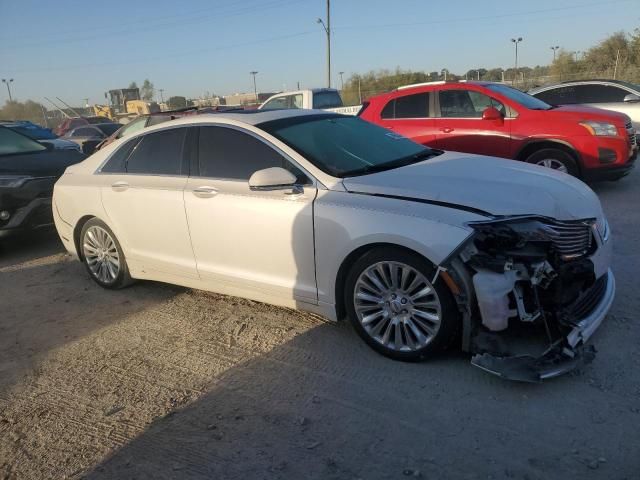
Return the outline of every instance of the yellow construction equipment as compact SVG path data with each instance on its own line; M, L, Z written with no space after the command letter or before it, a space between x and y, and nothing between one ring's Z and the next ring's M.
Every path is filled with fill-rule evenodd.
M150 102L142 100L140 96L140 92L138 88L128 88L124 89L119 89L111 90L104 95L108 103L107 105L94 105L93 109L96 116L102 116L107 117L119 123L126 123L133 118L145 114L156 113L161 110L156 102Z

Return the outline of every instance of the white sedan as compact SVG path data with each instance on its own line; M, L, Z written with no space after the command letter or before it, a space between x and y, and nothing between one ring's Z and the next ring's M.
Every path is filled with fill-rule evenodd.
M608 226L596 195L578 179L543 168L499 159L430 149L358 118L318 111L283 110L210 114L180 119L146 129L112 144L77 165L71 166L56 184L53 198L56 227L67 250L83 262L92 278L104 288L122 288L136 279L156 280L314 312L333 320L347 316L361 337L378 352L399 360L419 360L456 343L472 355L472 363L499 376L535 382L565 372L593 357L592 347L584 344L602 322L613 300L616 282L609 268L611 251Z

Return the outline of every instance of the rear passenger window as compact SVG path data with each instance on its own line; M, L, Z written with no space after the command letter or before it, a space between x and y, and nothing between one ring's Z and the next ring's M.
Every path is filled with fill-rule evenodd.
M385 107L381 114L381 118L385 119L418 118L429 118L429 92L416 94L403 96L390 101Z
M185 174L188 172L183 171L183 145L187 128L174 128L144 135L129 157L126 166L127 173L165 175L178 175Z
M100 171L106 173L126 173L126 162L131 152L140 139L139 137L138 137L128 141L118 148L114 154L109 159Z
M259 170L272 167L282 167L292 172L298 179L299 183L304 184L308 183L307 177L273 148L252 136L234 129L222 127L200 127L199 140L199 164L200 176L205 177L248 181L252 174Z

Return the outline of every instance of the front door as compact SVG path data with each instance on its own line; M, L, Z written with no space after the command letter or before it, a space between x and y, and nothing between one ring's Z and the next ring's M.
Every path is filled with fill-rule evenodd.
M188 166L183 158L183 149L187 128L181 127L154 132L132 139L117 150L101 170L100 178L102 202L108 218L107 222L111 227L122 244L132 269L150 270L185 277L197 278L194 255L190 242L184 206L183 192L188 178Z
M184 195L188 222L199 275L215 290L275 303L294 304L296 300L317 302L315 273L313 219L313 204L316 194L316 188L311 179L307 176L277 149L248 131L228 126L201 126L199 131L196 175L190 176ZM255 191L250 189L248 181L251 175L258 170L275 166L287 168L298 176L300 187Z
M482 93L473 90L459 89L449 89L438 91L438 106L435 110L440 114L434 119L436 127L436 145L439 149L508 158L510 154L510 121L505 121L504 117L498 120L483 120L482 115L484 110L491 106L497 109L505 116L506 108L502 103Z

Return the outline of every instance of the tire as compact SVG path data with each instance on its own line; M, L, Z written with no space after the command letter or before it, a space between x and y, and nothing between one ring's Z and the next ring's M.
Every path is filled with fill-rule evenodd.
M460 317L452 294L441 279L436 280L435 285L430 284L437 270L431 263L419 255L395 247L380 247L368 251L353 264L346 279L344 292L345 308L351 323L362 339L377 352L392 359L404 361L419 361L448 348L456 338L460 324ZM430 288L431 292L421 295L417 292L426 292L425 288ZM393 268L396 281L391 282Z
M108 289L118 289L128 286L133 282L130 276L124 253L116 237L110 228L103 222L96 217L86 222L81 230L79 248L80 257L92 279L102 287Z
M526 160L527 163L535 164L556 170L562 171L576 177L581 176L575 159L568 153L560 149L546 148L535 152L529 156Z

